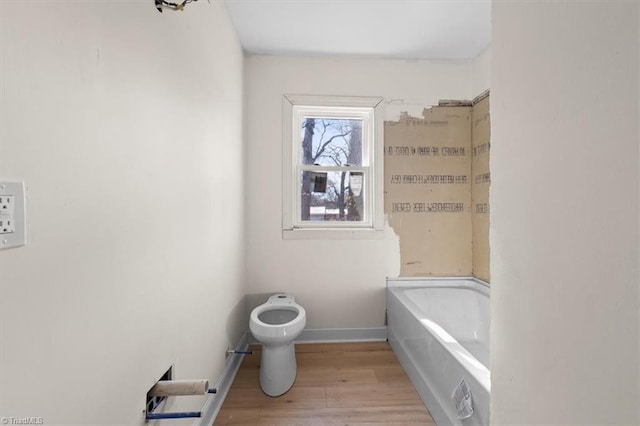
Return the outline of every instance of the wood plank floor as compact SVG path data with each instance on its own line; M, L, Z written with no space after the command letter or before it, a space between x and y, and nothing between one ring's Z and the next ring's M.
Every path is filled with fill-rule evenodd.
M297 378L291 390L281 397L273 398L262 393L259 383L260 346L251 346L254 354L245 358L214 425L407 425L436 425L432 419L386 341L373 343L320 344L296 344L296 356L298 365Z

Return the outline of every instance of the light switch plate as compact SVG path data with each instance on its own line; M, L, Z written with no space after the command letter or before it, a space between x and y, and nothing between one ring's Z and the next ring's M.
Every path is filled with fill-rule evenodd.
M0 249L22 246L26 244L25 237L25 207L24 182L0 182Z

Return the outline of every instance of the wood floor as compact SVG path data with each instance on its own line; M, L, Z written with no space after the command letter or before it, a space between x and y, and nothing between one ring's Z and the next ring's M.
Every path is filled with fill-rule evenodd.
M265 395L261 390L259 382L260 346L252 346L254 354L245 358L214 425L406 425L436 425L386 342L373 343L323 344L296 344L296 356L298 365L297 378L291 390L281 397L273 398Z

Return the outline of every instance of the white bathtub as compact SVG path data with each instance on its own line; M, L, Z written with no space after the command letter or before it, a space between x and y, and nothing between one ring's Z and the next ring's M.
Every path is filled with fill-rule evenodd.
M407 279L387 279L388 338L394 352L438 425L489 425L490 386L489 357L489 287L480 281L469 278ZM451 397L455 389L463 379L471 391L474 413L469 417L460 421L456 407Z

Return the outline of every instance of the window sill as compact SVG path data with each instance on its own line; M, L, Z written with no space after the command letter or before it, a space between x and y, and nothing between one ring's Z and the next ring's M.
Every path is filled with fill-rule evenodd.
M284 229L282 232L282 236L283 240L309 240L313 239L318 240L376 240L383 239L385 234L383 230L379 230L370 228L364 229Z

